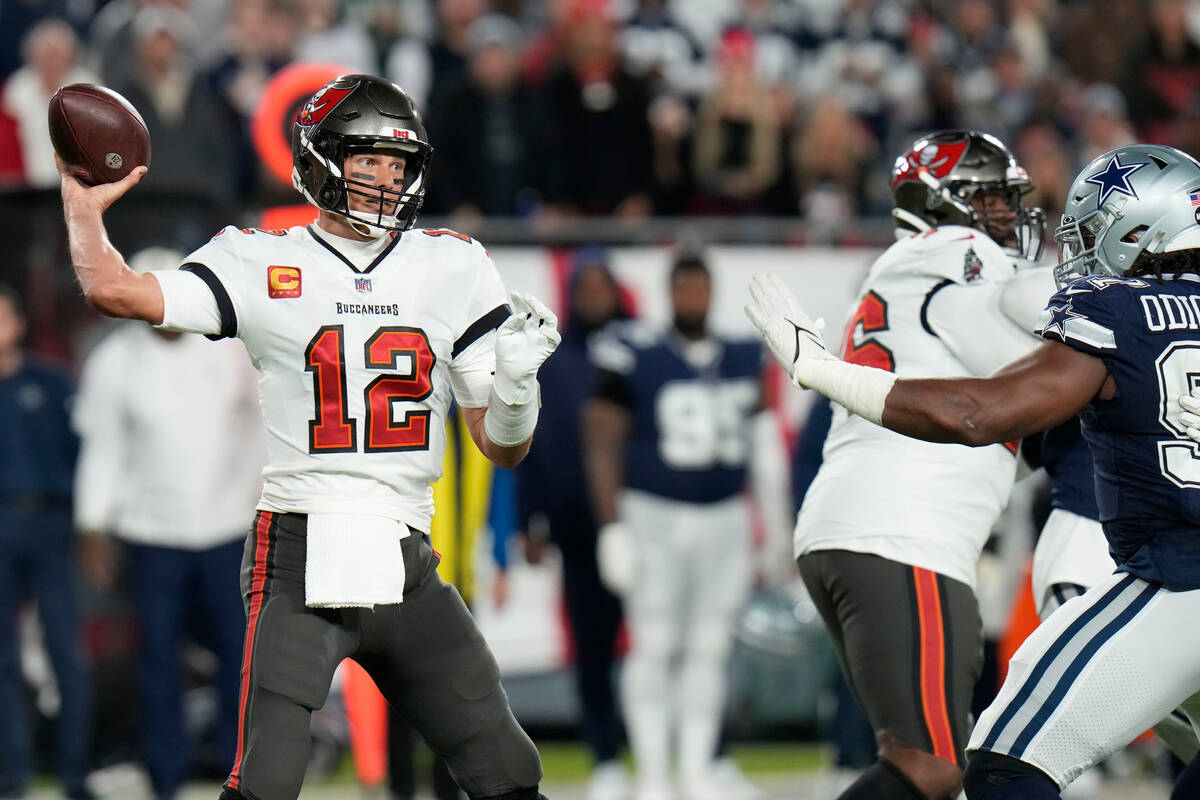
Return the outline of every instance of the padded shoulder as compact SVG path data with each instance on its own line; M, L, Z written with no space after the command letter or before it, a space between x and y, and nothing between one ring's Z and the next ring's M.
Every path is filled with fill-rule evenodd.
M880 257L872 271L872 277L886 277L895 278L905 276L951 282L962 285L1009 280L1014 273L1015 268L1011 257L982 231L961 226L947 226L911 236L897 242Z

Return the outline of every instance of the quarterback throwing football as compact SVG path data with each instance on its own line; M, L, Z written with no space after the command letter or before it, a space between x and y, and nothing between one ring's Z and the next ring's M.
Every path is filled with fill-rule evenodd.
M86 188L59 166L74 269L89 303L107 315L139 319L164 328L242 339L260 375L260 395L270 452L257 519L244 550L242 585L247 616L237 754L221 800L285 800L298 796L308 758L310 712L324 704L334 669L345 656L356 659L445 762L471 799L536 800L541 773L538 752L512 716L496 663L456 590L439 579L428 533L433 508L431 484L440 476L447 408L452 394L463 407L474 443L496 464L510 468L526 455L538 413L537 370L559 342L555 316L532 296L506 295L493 263L480 243L452 231L411 228L422 203L431 149L419 113L401 89L375 77L347 74L327 84L303 107L293 127L293 184L320 211L316 224L284 230L224 229L175 270L138 275L108 241L101 214L147 172L142 166L118 183Z

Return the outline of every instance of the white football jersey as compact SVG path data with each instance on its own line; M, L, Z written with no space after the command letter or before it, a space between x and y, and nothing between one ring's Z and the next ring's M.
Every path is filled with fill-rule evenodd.
M508 315L505 291L492 261L478 242L449 230L413 229L379 244L378 255L357 265L345 256L351 245L312 226L272 231L228 227L186 259L180 273L157 273L165 299L164 326L241 338L260 375L260 397L270 453L259 508L277 512L370 514L390 517L427 532L433 509L431 484L441 475L446 420L452 390L463 407L486 407L494 363L494 331ZM210 289L220 318L208 323L190 309Z
M913 439L871 423L835 404L833 423L825 445L823 463L803 502L794 536L795 553L833 549L872 553L894 561L929 569L974 586L976 560L1009 495L1016 468L1015 448L1000 444L977 448L954 444L936 444ZM972 374L941 338L948 332L935 330L927 315L930 300L944 287L993 284L1013 278L1014 264L998 245L977 229L949 226L905 238L892 245L872 266L845 328L840 353L845 361L887 369L902 377L943 378L964 377ZM982 320L972 333L986 336L986 320Z

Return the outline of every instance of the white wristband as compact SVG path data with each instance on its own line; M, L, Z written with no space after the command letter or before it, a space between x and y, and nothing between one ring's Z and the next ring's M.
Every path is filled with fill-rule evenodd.
M500 447L512 447L522 444L532 436L537 423L540 403L537 384L534 380L533 400L527 403L512 405L505 403L499 396L494 385L490 392L487 410L484 419L484 431L489 440Z
M852 364L834 358L824 359L805 359L797 363L794 368L793 379L799 386L813 389L843 406L848 410L876 424L880 424L886 398L897 378L895 374L871 367Z

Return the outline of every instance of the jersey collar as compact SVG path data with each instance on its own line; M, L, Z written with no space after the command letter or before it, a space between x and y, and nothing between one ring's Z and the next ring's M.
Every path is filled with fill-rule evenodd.
M378 255L364 268L360 269L331 243L319 235L314 224L310 224L305 228L313 238L357 274L367 274L377 267L396 247L401 241L402 233L396 232L392 237L392 241L382 249Z

